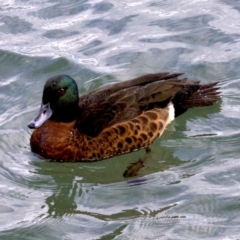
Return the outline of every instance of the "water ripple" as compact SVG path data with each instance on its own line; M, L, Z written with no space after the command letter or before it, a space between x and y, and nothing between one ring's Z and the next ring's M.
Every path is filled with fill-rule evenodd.
M8 0L0 3L0 58L1 62L0 99L0 192L1 200L0 211L1 239L76 239L80 236L84 239L203 239L238 239L239 217L239 137L239 81L240 77L239 64L240 54L239 33L240 7L239 2L230 0L208 1L203 0L143 1L68 0L59 2L47 0L35 1ZM136 177L127 179L122 176L128 166L143 156L143 151L116 157L105 161L93 163L59 164L40 160L31 153L29 143L31 132L26 125L39 109L44 81L51 76L62 73L71 75L77 81L81 95L102 85L157 71L185 72L187 77L200 80L206 83L219 80L223 99L212 107L190 110L171 124L161 138L153 144L151 154Z

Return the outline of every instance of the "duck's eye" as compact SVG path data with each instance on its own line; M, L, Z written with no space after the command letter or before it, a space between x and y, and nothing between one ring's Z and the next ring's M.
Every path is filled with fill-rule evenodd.
M63 88L59 89L58 91L60 95L64 95L65 93L65 89Z

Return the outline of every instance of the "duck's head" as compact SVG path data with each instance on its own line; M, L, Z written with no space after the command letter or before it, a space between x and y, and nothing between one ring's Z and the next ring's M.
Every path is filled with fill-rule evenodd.
M50 78L46 82L43 91L42 102L39 113L36 118L33 119L28 125L29 128L37 128L41 126L46 120L51 119L55 121L63 122L67 122L72 121L75 119L77 113L79 98L78 92L78 88L76 82L70 76L66 75L59 75Z

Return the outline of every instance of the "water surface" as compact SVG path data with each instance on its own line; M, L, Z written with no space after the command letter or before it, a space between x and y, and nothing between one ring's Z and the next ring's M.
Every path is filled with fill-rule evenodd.
M0 239L7 239L187 239L239 239L240 208L239 195L240 180L239 176L240 168L239 156L240 150L239 84L240 72L240 4L233 0L206 1L202 0L188 1L183 0L159 1L150 0L134 1L118 1L34 0L30 1L18 0L10 0L0 3L0 132ZM29 141L31 131L27 127L28 122L35 116L40 105L42 89L46 79L57 74L69 74L77 81L81 95L106 83L121 81L145 74L159 71L184 72L186 77L200 80L205 83L219 81L222 91L222 100L213 106L191 110L174 121L167 129L163 136L151 146L152 151L144 167L135 178L125 179L123 173L129 164L136 161L144 155L144 151L133 153L94 163L59 164L40 160L30 152Z

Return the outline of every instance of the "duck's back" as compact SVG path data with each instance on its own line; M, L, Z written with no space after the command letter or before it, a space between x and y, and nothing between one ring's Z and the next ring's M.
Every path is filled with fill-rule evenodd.
M80 97L79 106L80 113L76 125L80 132L89 136L94 137L98 135L102 130L115 124L131 120L146 111L158 108L162 109L167 107L170 102L173 102L175 110L175 117L176 117L185 112L188 108L211 105L219 99L218 90L215 83L200 85L199 81L189 80L187 78L179 79L180 73L173 74L165 73L159 73L155 74L150 74L127 81L120 82L97 89L84 96Z

